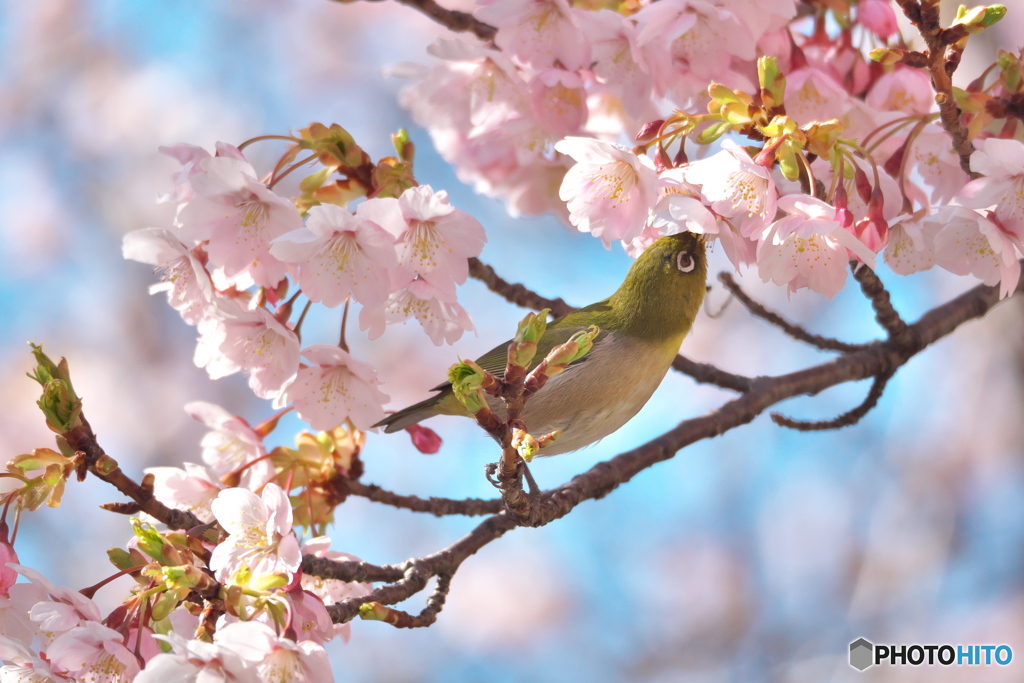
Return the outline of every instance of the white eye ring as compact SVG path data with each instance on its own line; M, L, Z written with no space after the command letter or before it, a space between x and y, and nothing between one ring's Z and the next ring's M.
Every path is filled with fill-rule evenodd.
M678 270L684 273L688 273L693 271L695 267L695 261L693 258L692 254L687 251L680 251L677 256L677 266Z

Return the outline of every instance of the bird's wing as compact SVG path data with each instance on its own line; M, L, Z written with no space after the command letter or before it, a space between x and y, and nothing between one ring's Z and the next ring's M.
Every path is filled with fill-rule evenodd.
M567 341L578 332L588 330L587 326L583 326L575 324L559 324L564 318L551 322L538 343L538 349L529 369L536 367L553 348ZM477 359L476 363L483 369L503 379L507 363L507 353L511 339L492 349ZM450 387L450 382L445 382L432 389L436 391L440 391ZM606 331L602 330L593 343L598 344L605 338ZM570 368L586 361L589 355L570 363Z

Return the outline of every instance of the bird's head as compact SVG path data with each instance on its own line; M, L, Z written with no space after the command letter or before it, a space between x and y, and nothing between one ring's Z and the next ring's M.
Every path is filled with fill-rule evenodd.
M703 235L685 232L660 238L644 251L632 265L623 283L610 302L619 313L629 319L630 326L643 336L676 336L687 331L698 313L706 290L707 262Z

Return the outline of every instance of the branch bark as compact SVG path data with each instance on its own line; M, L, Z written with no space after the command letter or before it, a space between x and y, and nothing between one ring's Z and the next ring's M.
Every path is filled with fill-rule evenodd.
M700 440L714 437L752 421L772 405L800 395L812 395L845 382L890 376L913 356L967 322L981 317L999 302L998 288L979 286L932 310L907 327L901 339L889 338L846 353L830 361L795 372L777 376L752 378L745 393L702 416L683 421L679 425L644 445L598 464L561 487L539 494L526 526L541 526L567 514L582 502L603 497L644 470L672 457L683 448ZM411 597L424 589L430 578L437 576L451 577L468 557L518 525L507 513L501 512L486 519L467 535L450 546L426 557L406 561L402 565L377 568L382 575L401 576L364 597L347 599L328 608L335 622L345 622L356 616L364 603L394 604ZM341 570L352 564L317 561L316 566L304 562L303 569L328 578L352 575ZM403 625L418 625L416 618L406 614ZM1014 291L1015 296L1024 290L1023 280ZM338 565L338 575L329 570L332 565ZM430 611L430 620L436 617L436 611Z

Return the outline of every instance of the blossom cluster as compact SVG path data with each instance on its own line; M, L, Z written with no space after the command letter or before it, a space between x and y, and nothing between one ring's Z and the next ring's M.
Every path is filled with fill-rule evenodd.
M172 192L165 197L176 209L172 227L140 229L124 237L124 257L157 266L163 278L151 291L166 291L170 305L200 332L194 361L215 379L245 370L253 393L282 405L293 404L300 417L316 429L327 430L346 421L363 430L384 417L382 406L388 397L379 391L376 370L337 345L313 344L300 349L300 331L293 322L295 297L285 300L291 284L310 302L333 308L352 301L360 304L359 325L374 340L390 325L414 317L435 344L452 343L473 326L467 312L456 302L456 287L468 278L468 258L479 254L486 237L478 221L452 206L446 192L415 184L396 196L368 196L350 212L348 197L300 208L301 198L284 197L259 175L238 148L220 142L215 153L187 144L161 149L182 163Z
M963 169L952 139L940 125L928 71L899 59L907 51L878 48L869 57L865 46L903 45L891 3L873 0L835 9L841 29L829 29L821 12L813 23L793 21L799 4L792 0L767 3L744 0L665 0L620 11L586 9L560 0L485 2L474 16L496 27L495 49L461 40L440 40L430 51L442 61L429 70L404 70L419 81L404 91L403 102L462 178L484 193L505 199L512 213L555 212L570 226L601 238L606 246L618 239L633 256L661 235L687 230L718 238L735 267L755 266L763 281L834 296L846 282L846 265L852 258L874 268L877 253L900 275L938 266L1000 286L1004 295L1017 285L1024 230L1007 204L1024 202L1017 179L1024 178L1024 149L1015 133L1012 117L994 140L984 98L1019 92L1021 58L1002 53L999 78L978 91L970 112L977 151L972 171L989 177L973 180ZM995 5L957 18L973 31L998 20L1006 10ZM632 150L620 145L638 129L642 145Z

